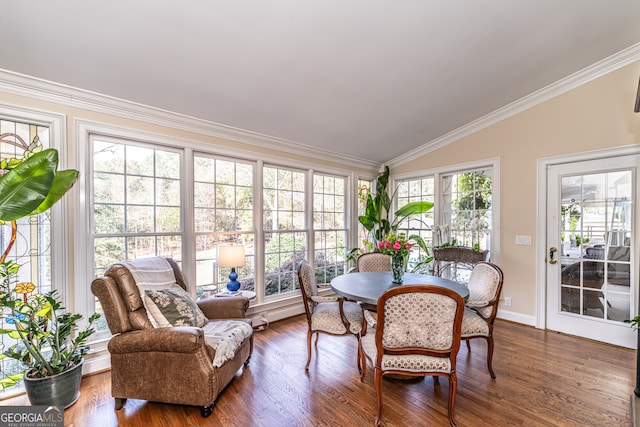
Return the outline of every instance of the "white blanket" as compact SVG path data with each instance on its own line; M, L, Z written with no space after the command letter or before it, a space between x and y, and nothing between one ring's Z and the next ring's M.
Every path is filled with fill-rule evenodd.
M131 273L136 283L138 289L149 320L154 327L160 327L152 314L152 310L157 308L153 304L149 304L148 298L145 293L145 290L164 290L176 283L175 275L171 266L165 258L161 257L151 257L121 262Z
M171 266L165 258L161 257L151 257L121 262L121 264L128 268L136 282L138 288L151 289L167 289L171 284L176 283L175 275Z
M247 322L234 320L218 320L207 323L203 328L206 343L216 350L216 353L213 362L213 367L220 367L227 361L231 359L235 356L237 350L245 339L251 336L253 331L252 327Z

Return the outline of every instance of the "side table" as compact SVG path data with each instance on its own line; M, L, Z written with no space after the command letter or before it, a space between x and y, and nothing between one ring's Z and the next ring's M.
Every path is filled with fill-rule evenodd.
M233 297L242 296L250 300L250 301L256 298L256 292L248 290L241 290L233 292L226 290L224 290L213 295L218 298L229 297Z

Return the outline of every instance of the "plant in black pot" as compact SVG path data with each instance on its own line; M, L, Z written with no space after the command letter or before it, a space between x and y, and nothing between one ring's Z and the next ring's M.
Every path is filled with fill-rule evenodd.
M11 237L0 258L0 319L2 323L0 334L5 336L3 352L0 359L14 358L21 364L22 372L2 376L0 388L9 387L24 379L26 392L32 404L67 407L77 400L82 370L83 357L88 350L86 345L88 337L94 333L93 324L99 315L95 314L90 317L87 326L81 331L77 331L82 315L66 313L55 292L39 293L35 284L28 282L19 282L18 273L21 265L7 258L16 240L17 234L17 220L23 217L43 213L56 203L72 187L79 173L74 170L58 171L58 152L54 149L43 149L36 139L28 146L17 136L13 135L22 145L13 143L26 151L24 158L3 159L0 163L0 222L11 224ZM7 142L6 135L2 135L2 142Z

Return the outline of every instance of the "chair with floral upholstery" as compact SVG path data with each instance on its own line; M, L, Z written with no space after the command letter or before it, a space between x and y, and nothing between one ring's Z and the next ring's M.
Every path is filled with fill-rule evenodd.
M367 364L373 367L377 399L377 408L376 425L380 424L382 412L382 376L389 374L398 374L412 376L446 376L449 380L448 414L451 425L455 427L454 410L457 388L456 359L460 344L461 327L464 310L464 302L459 294L446 288L428 285L405 285L387 290L378 300L377 317L366 311L365 318L373 329L361 337L359 344L359 358L362 365L361 380L365 377Z
M311 348L312 338L314 334L324 333L332 335L342 335L353 334L358 338L363 325L363 319L362 310L357 303L345 301L342 297L335 296L318 296L318 287L313 268L307 261L302 261L298 267L298 276L308 324L307 343L308 358L304 370L308 370L311 359ZM319 335L316 335L316 347Z
M476 338L484 338L487 342L487 364L489 372L492 378L496 378L492 365L493 352L494 348L493 328L498 308L503 281L503 272L497 265L487 262L479 262L473 268L468 285L469 293L462 325L462 339L466 340L469 353L471 350L469 340Z
M356 263L356 268L358 272L380 272L391 271L391 258L389 255L379 252L371 252L362 254L357 258Z

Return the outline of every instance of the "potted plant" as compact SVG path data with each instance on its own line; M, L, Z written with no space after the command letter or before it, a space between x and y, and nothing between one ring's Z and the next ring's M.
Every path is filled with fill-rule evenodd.
M362 253L368 251L379 250L378 245L390 233L396 233L400 224L413 215L418 215L426 212L433 208L434 203L426 201L409 202L394 212L394 219L390 220L391 206L393 196L387 193L390 169L386 165L384 170L377 178L375 183L376 191L374 196L368 188L359 189L360 200L365 203L365 213L358 217L358 221L369 233L369 239L363 242L365 249L355 248L351 249L346 260L353 261ZM412 239L428 257L429 253L428 247L420 235L412 235L407 238ZM431 260L427 259L427 263Z
M93 324L100 315L92 314L85 329L77 333L77 327L82 315L65 312L54 291L45 294L37 293L35 284L28 282L17 283L20 265L7 259L17 235L17 220L23 217L43 213L56 203L71 187L77 179L78 171L72 170L58 171L58 152L54 149L43 149L37 138L28 146L16 135L0 135L0 141L22 147L25 152L24 158L1 159L0 164L0 219L2 223L11 222L12 232L9 243L0 257L0 319L3 323L0 333L15 341L1 354L0 359L12 358L21 363L24 368L22 372L0 378L1 389L10 386L24 378L27 393L32 404L37 405L70 406L77 398L82 369L83 357L88 350L86 343L89 336L94 333ZM6 140L7 136L13 136L19 143Z

